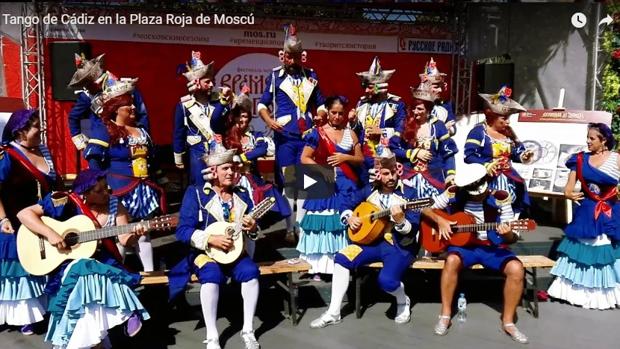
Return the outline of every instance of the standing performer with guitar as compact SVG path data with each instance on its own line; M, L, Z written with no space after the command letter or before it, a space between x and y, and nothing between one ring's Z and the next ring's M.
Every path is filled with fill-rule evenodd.
M510 125L510 118L512 114L527 111L524 107L510 98L512 90L505 85L495 95L479 94L485 104L484 113L486 117L486 121L478 124L471 129L467 137L464 147L464 163L475 163L484 165L491 180L489 184L490 189L506 191L510 193L515 214L519 216L530 204L529 196L523 179L512 165L512 161L528 164L533 160L534 153L530 150L525 149L524 145L517 138Z
M33 334L32 324L41 321L45 313L44 298L45 277L29 275L23 268L18 260L16 245L16 232L20 224L16 216L20 210L34 204L50 191L57 181L57 175L48 149L41 143L39 114L37 110L18 110L11 115L4 129L2 140L3 145L0 151L0 309L0 325L4 324L21 326L21 332L25 335Z
M51 342L55 348L84 348L105 346L110 347L106 332L111 328L127 321L126 332L127 336L134 336L141 328L140 318L145 320L150 317L131 288L139 283L140 275L127 272L119 262L120 256L113 241L104 239L101 249L96 253L94 258L80 258L70 262L63 262L50 276L45 291L50 297L48 308L51 315L45 341ZM82 214L88 216L97 227L120 226L128 224L128 213L116 197L110 195L105 178L105 172L90 169L81 172L73 182L73 193L55 192L47 195L37 204L27 207L18 213L18 217L25 228L45 239L60 251L70 252L68 241L42 221L43 216L64 220ZM146 231L142 225L138 223L130 233L119 236L119 241L126 246L136 242L138 235L143 235ZM30 246L30 250L42 248L38 246ZM29 234L30 232L20 230L20 234Z
M351 244L340 251L336 256L332 284L331 302L326 312L310 323L310 328L321 328L341 322L341 304L349 284L350 270L369 263L381 261L384 265L378 276L378 281L381 288L395 297L397 306L395 322L399 324L410 322L410 299L406 296L404 286L401 280L402 274L412 264L418 249L415 236L420 215L411 211L404 212L402 206L414 197L415 193L413 189L404 185L400 180L396 160L393 154L388 150L384 150L381 157L376 159L376 188L369 186L359 192L359 197L351 202L342 202L342 220L354 232L362 228L362 218L352 214L352 209L365 200L383 209L389 209L391 214L389 219L391 223L378 240L367 245Z
M524 344L528 342L528 338L514 325L514 317L523 292L523 284L524 272L523 266L514 253L503 245L516 242L519 234L513 230L509 224L499 224L496 229L484 231L478 231L477 237L472 245L459 247L451 246L447 249L448 254L441 278L441 292L442 306L438 321L434 329L436 335L446 335L451 323L452 302L457 283L460 270L476 264L482 264L485 268L504 272L506 276L504 291L504 308L502 314L502 328L513 340ZM512 210L510 194L504 191L491 192L488 187L486 168L480 164L468 164L459 169L454 180L459 189L456 195L455 210L466 212L475 218L476 223L495 222L507 222L515 217ZM451 225L458 222L451 222L431 209L423 210L423 221L432 219L436 225L440 237L444 239L450 239L452 231ZM438 197L434 207L442 209L448 208L450 202L451 190L448 190ZM425 241L424 224L422 228L421 242L424 247Z
M212 153L205 159L207 167L213 167L212 172L211 188L190 185L185 192L180 212L180 223L176 232L177 239L192 247L187 253L187 257L174 267L170 274L170 291L172 299L184 289L190 278L190 273L196 274L201 284L200 296L206 329L206 349L220 349L219 336L216 325L220 285L225 284L227 277L232 277L236 282L240 282L244 305L244 322L241 335L247 349L258 349L260 346L253 333L253 321L259 292L259 268L245 252L239 259L229 264L221 264L209 256L211 250L228 251L236 247L233 238L223 232L210 233L209 225L219 222L233 222L239 224L244 232L255 232L257 228L256 221L248 214L253 207L251 199L245 189L234 186L238 167L233 161L236 150L232 149L220 152ZM239 240L245 236L237 236Z

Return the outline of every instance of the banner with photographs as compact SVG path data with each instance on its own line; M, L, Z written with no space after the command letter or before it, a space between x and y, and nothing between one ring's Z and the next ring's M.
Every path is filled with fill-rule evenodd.
M518 137L528 149L534 151L533 162L528 165L514 163L513 165L525 180L529 193L556 194L563 194L570 170L565 166L566 161L573 155L581 151L587 151L586 139L587 135L587 124L591 122L602 122L607 124L611 123L611 114L599 111L563 111L533 110L526 114L514 115L511 119L511 125Z
M533 161L527 165L513 162L514 167L524 179L529 193L562 195L567 181L570 170L564 165L570 156L586 149L587 127L589 122L601 122L609 124L611 120L611 114L604 112L589 111L585 112L577 111L555 111L548 115L546 110L532 110L525 118L517 114L511 115L510 124L520 141L530 150L534 152ZM484 114L473 114L458 121L457 126L457 134L453 137L459 149L463 149L468 132L478 123L484 121ZM462 151L457 154L457 170L463 162Z

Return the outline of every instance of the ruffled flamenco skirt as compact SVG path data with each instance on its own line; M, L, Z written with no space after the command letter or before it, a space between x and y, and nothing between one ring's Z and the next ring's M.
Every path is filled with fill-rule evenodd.
M0 325L5 324L17 326L21 326L38 322L43 320L43 317L46 312L46 297L44 293L46 278L45 276L34 276L27 273L23 268L17 259L16 240L16 235L0 233Z
M334 260L335 254L348 245L348 240L345 226L340 222L340 213L337 209L342 201L352 201L356 188L354 183L343 177L339 177L336 182L337 192L329 198L325 199L306 199L304 206L306 213L300 223L300 236L297 249L300 253L300 257L311 265L310 273L316 273L333 274Z
M620 248L614 248L607 235L603 234L595 238L579 239L565 237L559 245L558 250L560 257L556 262L551 272L556 278L551 285L548 291L549 295L555 298L564 300L574 305L589 309L597 309L602 310L620 307L620 254Z
M49 311L51 315L45 341L51 342L54 348L90 348L105 340L108 330L124 322L136 312L144 321L150 317L129 285L135 284L135 277L125 271L91 259L80 259L70 263L65 269L59 290L50 300Z

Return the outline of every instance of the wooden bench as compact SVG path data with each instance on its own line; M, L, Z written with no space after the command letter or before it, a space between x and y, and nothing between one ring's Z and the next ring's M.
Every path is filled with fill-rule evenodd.
M524 280L525 286L522 306L536 318L539 318L539 310L537 294L538 290L537 273L537 268L550 268L554 266L555 262L547 257L540 255L519 255L518 258L523 264L526 274ZM422 257L414 261L409 269L438 270L443 269L444 264L444 260L435 258ZM360 318L362 314L361 303L361 280L357 271L351 274L355 285L355 305L356 317ZM381 262L375 262L361 268L371 268L376 269L384 267ZM469 269L484 269L483 265L477 264Z
M261 262L257 263L261 275L279 275L286 274L286 283L281 280L277 280L277 285L281 287L288 294L288 298L284 300L285 315L292 321L293 325L297 325L299 317L299 311L297 306L298 288L298 284L294 282L293 275L299 273L310 271L310 265L304 261L297 259L288 259L279 261ZM168 277L165 271L155 271L153 272L141 272L142 278L141 285L155 285L168 284ZM191 275L191 282L198 282L197 276Z

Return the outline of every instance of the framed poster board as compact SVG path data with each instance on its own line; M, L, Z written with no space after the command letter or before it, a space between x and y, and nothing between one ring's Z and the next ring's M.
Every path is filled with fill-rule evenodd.
M514 167L525 180L529 193L557 195L562 194L570 171L565 166L566 160L573 154L587 149L586 143L588 123L594 122L611 123L611 114L603 111L577 111L531 110L526 113L514 114L510 117L510 124L520 141L524 143L526 147L534 152L533 163L526 165L518 163L513 163ZM457 169L463 162L463 151L466 138L470 130L478 123L485 120L484 114L472 114L461 119L457 124L457 134L453 137L459 148L457 156Z
M550 110L531 110L525 113L516 114L511 116L511 125L519 138L529 150L534 151L533 163L526 165L514 162L513 165L526 181L528 192L544 194L562 194L567 181L570 170L565 166L566 161L574 154L581 151L587 151L587 128L589 123L604 123L610 126L611 120L611 114L603 111L582 111L566 110L562 111Z

